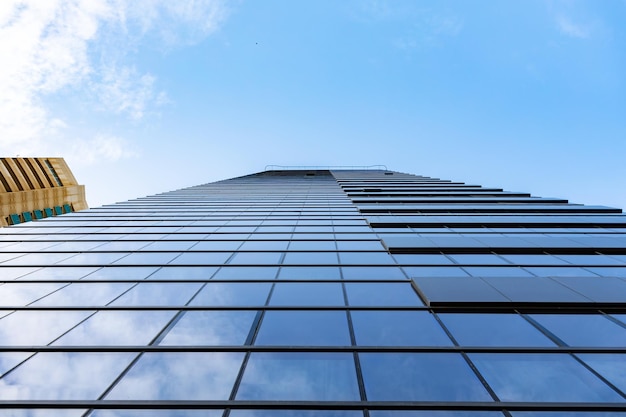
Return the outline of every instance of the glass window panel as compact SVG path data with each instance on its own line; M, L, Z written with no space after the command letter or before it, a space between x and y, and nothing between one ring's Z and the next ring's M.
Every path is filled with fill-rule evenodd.
M223 410L197 410L187 409L189 410L181 409L147 409L145 410L95 410L88 416L93 417L222 417L223 413ZM231 416L233 415L231 411Z
M624 412L608 412L590 411L580 412L568 411L560 412L556 411L552 412L548 411L510 411L511 417L624 417Z
M190 250L197 251L210 251L215 250L224 251L231 251L236 250L240 247L242 242L238 240L230 240L216 241L207 240L196 243Z
M512 255L502 255L502 259L503 258L509 261L513 264L520 265L566 265L568 263L552 255L539 255L541 254L533 255L528 254L520 255Z
M357 382L353 355L348 353L296 353L290 352L274 353L252 352L237 393L236 400L273 400L358 401L360 397Z
M102 242L72 242L72 244L76 244L80 245L91 246L95 245L98 251L133 251L138 250L150 244L145 241L115 241L113 242L104 243ZM60 244L53 249L57 250L61 250L82 251L89 249L82 249L78 247L63 249L63 245L67 244Z
M40 253L32 253L23 255L23 254L16 253L0 255L0 263L4 260L3 265L19 266L21 265L25 266L40 265L52 265L75 254L69 253L48 253L42 252Z
M309 265L330 264L338 264L337 252L288 252L285 256L283 263L286 264L305 264Z
M220 267L192 266L164 266L147 278L151 280L209 280L218 269Z
M521 268L513 266L509 267L477 267L467 266L463 268L466 272L475 277L533 277L533 275Z
M363 346L408 346L412 345L421 346L451 346L452 342L429 312L425 311L352 311L351 315L357 344Z
M614 385L624 393L626 393L626 355L622 354L577 354L577 356L607 380Z
M526 270L537 276L544 277L570 277L568 276L577 277L586 276L590 277L594 277L599 276L584 268L568 267L525 267Z
M574 315L562 314L533 314L531 317L555 335L569 346L584 346L624 347L626 343L626 329L599 314L578 314Z
M604 255L555 255L559 258L565 261L570 264L583 266L588 265L623 265L623 263L613 257L608 256Z
M196 306L261 306L265 305L272 283L208 283L196 297L192 301L189 305Z
M70 352L48 352L37 354L9 374L1 379L0 400L96 400L131 361L136 354L132 353Z
M365 265L374 264L384 265L391 264L396 264L393 258L388 252L339 252L339 257L342 264L367 264Z
M231 410L229 417L363 417L363 412L356 410L286 410Z
M140 283L111 303L111 305L120 306L164 306L185 305L198 290L202 284L190 283Z
M455 261L457 264L464 265L505 265L509 263L501 257L497 255L491 254L455 254L453 255L448 255L448 257Z
M606 277L613 277L626 278L626 268L622 267L587 267L585 269L593 272L599 276Z
M256 311L187 311L167 334L160 344L165 345L207 345L211 346L220 345L243 345L251 329L252 324L257 313Z
M2 276L4 280L12 280L26 275L41 268L38 267L6 267L0 266L0 276ZM23 278L26 279L26 277Z
M385 249L382 245L380 241L337 241L337 246L340 251L356 251L363 250L384 251Z
M132 283L73 283L33 303L33 305L44 306L94 306L105 305L133 286Z
M144 251L183 251L187 250L193 246L195 242L189 241L158 241L145 245L144 241L144 246L137 250ZM102 248L98 248L99 251Z
M72 346L119 345L148 345L168 323L174 316L176 312L172 311L99 311L54 342L53 345Z
M14 312L0 319L0 338L2 345L13 346L36 345L46 345L73 327L94 312L87 311L25 311L23 310Z
M280 306L341 306L345 305L341 284L337 283L277 283L274 289L269 305Z
M442 267L402 267L409 277L470 277L461 267L440 266Z
M348 327L346 311L266 311L254 344L259 345L314 346L327 346L331 345L342 346L351 345Z
M343 277L347 280L370 279L376 280L393 279L400 279L404 280L407 278L399 267L389 267L385 266L377 267L367 266L369 267L346 266L342 266Z
M345 283L348 299L349 306L420 306L424 305L409 282L405 283Z
M233 266L227 265L222 267L213 278L219 280L221 279L226 280L250 279L259 280L274 280L278 271L278 266Z
M360 360L367 397L371 401L492 401L492 399L460 354L452 353L359 353Z
M440 254L394 254L393 257L397 260L398 264L405 265L452 265L453 263L447 256Z
M439 410L413 410L409 411L383 410L369 410L370 417L504 417L503 413L496 411L461 411Z
M337 280L341 279L341 275L339 267L305 266L301 267L291 266L282 266L279 275L279 279L305 279L328 280Z
M0 305L5 306L24 306L52 292L57 290L66 285L65 283L38 283L34 284L28 283L7 283L0 286Z
M204 265L223 264L233 254L230 252L186 252L170 262L171 258L166 261L162 262L163 264L176 265Z
M88 410L72 409L33 409L27 408L17 409L3 408L3 412L8 416L15 417L82 417Z
M49 266L40 269L30 274L20 277L24 280L65 280L80 279L100 268L94 267L57 267Z
M135 267L112 267L104 267L99 269L85 277L85 280L113 280L117 279L126 280L141 280L146 278L156 271L157 271L158 267L143 267L139 266Z
M240 369L244 354L239 352L148 352L143 354L139 360L105 398L111 400L227 400L232 390L235 379Z
M282 251L286 250L289 243L289 241L272 240L274 241L248 241L243 243L239 250L246 251Z
M258 264L278 264L282 255L282 252L239 252L230 260L229 264L247 264L251 265Z
M555 346L552 341L519 315L502 313L438 313L439 317L459 344L463 346Z
M34 354L29 352L0 352L0 376L4 375L7 372Z
M291 251L313 251L322 250L335 251L336 249L335 241L326 241L322 240L308 241L304 240L300 241L295 240L290 242L289 249Z
M566 354L533 354L477 353L469 354L470 358L491 387L502 401L553 402L622 402L623 398L586 369L572 357Z
M119 260L114 263L116 265L163 265L168 264L172 260L178 256L179 256L181 252L135 252Z
M57 265L106 265L111 264L120 259L128 255L130 252L117 252L113 253L101 252L86 252L76 255L72 256L68 258L57 263Z

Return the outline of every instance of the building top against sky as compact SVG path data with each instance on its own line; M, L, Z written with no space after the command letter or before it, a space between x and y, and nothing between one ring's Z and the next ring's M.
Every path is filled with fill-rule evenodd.
M232 1L226 0L94 0L88 3L74 0L1 0L0 5L0 97L0 155L63 155L80 181L89 185L89 203L96 206L258 171L271 162L287 165L368 165L382 160L395 170L413 172L416 168L430 175L569 199L574 202L626 207L626 164L622 163L626 148L626 3L622 0L564 0L509 2L450 0L301 0Z
M16 224L89 208L85 199L85 187L77 182L74 176L63 158L0 158L0 225Z
M564 200L386 170L304 170L271 170L0 229L0 411L12 416L73 417L205 416L214 417L571 417L620 417L626 407L626 275L626 218L618 208L572 204Z

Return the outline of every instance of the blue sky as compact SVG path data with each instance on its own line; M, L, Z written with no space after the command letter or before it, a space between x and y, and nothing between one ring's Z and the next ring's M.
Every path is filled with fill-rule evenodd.
M2 0L0 8L0 154L8 156L64 156L80 182L86 185L89 204L95 206L264 170L265 165L359 165L386 164L390 169L567 199L578 203L626 206L626 0L447 1L443 0L245 1L198 0L173 2L166 0Z

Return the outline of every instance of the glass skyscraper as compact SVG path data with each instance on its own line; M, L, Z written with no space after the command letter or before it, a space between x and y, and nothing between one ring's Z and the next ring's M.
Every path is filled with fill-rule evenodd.
M571 204L567 201L384 170L352 170L294 169L269 171L0 229L0 416L50 416L369 417L613 417L626 415L626 218L619 209Z

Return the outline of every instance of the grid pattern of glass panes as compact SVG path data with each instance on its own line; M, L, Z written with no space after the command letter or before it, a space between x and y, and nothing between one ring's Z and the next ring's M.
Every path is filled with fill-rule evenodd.
M626 414L626 218L617 209L571 204L566 201L381 170L290 170L266 172L180 190L0 230L0 416L140 416L465 417L614 417Z

